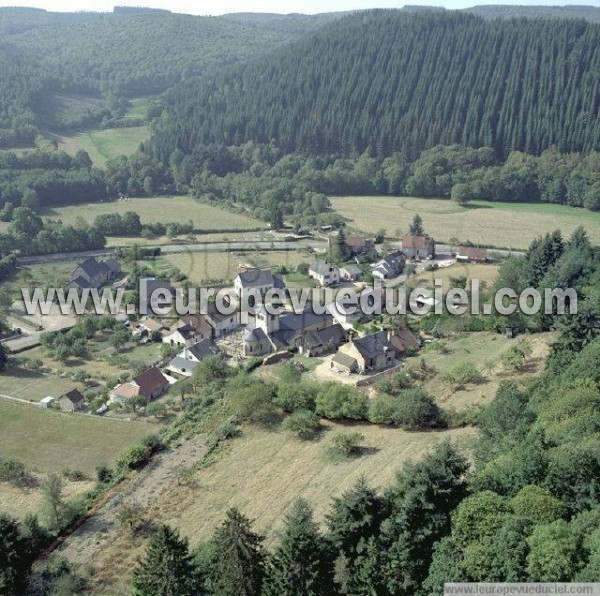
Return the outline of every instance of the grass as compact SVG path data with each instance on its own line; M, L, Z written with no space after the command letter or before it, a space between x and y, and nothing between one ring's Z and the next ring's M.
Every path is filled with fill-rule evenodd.
M461 263L457 263L449 267L443 267L433 271L425 271L414 277L410 281L411 286L434 288L434 280L442 280L443 284L442 289L447 292L451 286L451 278L466 276L468 280L478 279L482 285L485 284L488 288L493 284L498 274L499 266L492 264L481 264Z
M447 340L441 340L446 346L445 354L425 347L417 356L406 359L407 366L418 367L420 359L424 358L426 363L436 369L436 374L423 385L444 407L459 411L489 403L494 397L501 381L507 379L521 384L529 382L533 376L541 372L554 337L553 333L536 334L527 338L532 347L532 353L525 368L518 373L505 371L500 363L501 355L513 346L519 339L508 339L501 335L488 332L462 334ZM456 389L442 379L444 372L464 362L471 362L483 373L484 382Z
M124 422L82 415L64 414L31 406L0 400L0 452L3 457L17 459L23 462L26 467L41 473L51 473L67 468L80 470L91 475L97 466L103 463L110 464L131 444L153 431L146 423Z
M60 219L66 224L74 224L79 217L90 223L100 214L121 213L132 211L138 213L143 223L166 223L170 221L184 221L192 220L196 228L204 230L232 229L247 230L252 228L263 227L264 223L244 215L233 213L195 200L189 197L164 197L134 198L112 202L90 203L52 208L42 212L43 216L54 219Z
M326 422L322 440L303 442L287 433L270 431L254 427L246 428L241 438L235 440L209 465L204 465L182 484L173 483L171 488L153 502L147 515L156 523L167 523L188 537L192 546L210 538L214 530L223 520L227 509L237 507L252 520L254 529L267 536L267 546L272 547L276 534L282 527L283 515L297 496L307 499L315 510L315 518L321 525L331 505L331 498L339 495L356 483L362 475L373 486L388 487L404 463L421 459L437 444L448 438L462 447L468 447L475 435L475 428L465 428L447 432L413 433L370 425L340 425ZM136 558L144 552L146 540L122 534L99 553L94 562L97 573L94 577L101 582L102 590L117 593L127 590ZM366 438L361 443L368 455L338 463L331 462L326 451L333 434L358 430Z
M120 155L130 155L138 151L140 144L149 137L149 129L147 125L134 127L107 129L97 129L77 132L72 134L60 135L53 135L53 139L58 143L58 148L73 156L78 150L84 150L88 153L94 164L99 167L104 167L107 161Z
M165 256L161 261L177 268L189 278L192 282L199 283L205 280L219 280L232 281L238 274L242 266L249 266L267 268L279 265L284 265L289 268L295 268L299 263L309 261L310 257L299 251L262 251L258 252L226 252L184 253Z
M350 225L367 233L373 233L380 229L386 229L388 233L397 236L406 233L415 214L419 213L423 218L426 231L438 241L448 243L453 237L463 241L469 240L475 244L520 249L527 248L535 237L558 228L568 235L579 225L584 225L594 243L600 243L600 213L578 208L543 203L509 203L476 201L466 207L459 206L449 200L405 197L376 196L366 197L347 196L331 198L334 210L349 220Z
M75 383L69 379L62 378L51 374L46 374L19 368L14 368L0 374L0 394L27 400L33 402L38 402L46 396L51 396L57 398L73 388L82 388L79 384Z

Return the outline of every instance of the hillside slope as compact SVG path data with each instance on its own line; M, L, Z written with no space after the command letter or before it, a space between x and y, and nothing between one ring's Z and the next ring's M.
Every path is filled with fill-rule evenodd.
M600 68L600 26L573 20L534 20L488 21L466 14L429 12L419 14L380 10L358 13L327 26L316 33L260 59L234 68L211 81L192 81L176 88L169 96L169 110L155 130L150 147L154 154L166 159L176 147L188 153L194 146L212 143L238 144L251 140L276 144L288 152L299 150L314 154L356 154L369 149L381 156L401 149L414 158L423 148L449 143L494 147L502 155L515 148L535 154L554 144L564 151L597 149L600 142L600 84L597 73Z

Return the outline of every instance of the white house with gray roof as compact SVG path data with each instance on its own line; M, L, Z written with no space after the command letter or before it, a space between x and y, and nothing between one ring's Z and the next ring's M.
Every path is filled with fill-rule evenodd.
M338 267L332 264L329 264L324 261L316 258L311 264L308 271L310 277L314 279L321 287L331 286L340 282L340 271Z

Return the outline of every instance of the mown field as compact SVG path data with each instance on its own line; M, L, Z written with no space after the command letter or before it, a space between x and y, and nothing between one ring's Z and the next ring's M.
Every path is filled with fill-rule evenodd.
M95 203L88 203L54 208L43 211L42 216L54 219L60 218L65 224L74 224L79 217L91 223L99 214L134 212L138 213L143 223L160 223L193 221L195 228L205 230L231 229L244 230L260 227L264 227L264 223L244 215L230 212L195 200L189 197L152 197L148 198L133 198L111 202Z
M142 422L126 422L83 415L65 414L41 409L37 407L0 400L0 453L3 458L14 458L24 463L26 467L41 473L57 472L66 468L83 471L87 474L93 474L97 466L103 463L110 464L130 445L142 437L152 433L154 427Z
M14 368L0 374L0 394L7 395L32 402L38 402L45 397L49 396L57 398L74 388L82 389L81 385L69 379L62 378L56 375L46 374L19 368Z
M162 261L176 267L192 281L197 283L207 280L219 280L232 281L237 275L242 267L249 266L253 267L266 268L283 265L289 269L294 268L301 262L310 262L312 256L302 251L264 251L256 252L250 251L248 252L191 252L165 256Z
M365 197L347 196L331 198L333 209L347 219L350 226L370 234L384 228L390 235L398 237L407 232L414 215L419 213L424 221L425 230L439 242L450 243L453 238L463 241L468 240L478 245L525 249L535 237L558 228L568 235L579 225L583 225L595 243L600 243L600 213L587 210L557 205L536 203L507 203L475 201L464 208L449 200L404 197L375 196Z

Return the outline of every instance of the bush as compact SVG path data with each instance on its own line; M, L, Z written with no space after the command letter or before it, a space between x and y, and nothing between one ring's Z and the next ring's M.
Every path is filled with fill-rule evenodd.
M79 470L75 470L65 469L62 473L64 477L68 480L72 482L80 482L85 481L89 479L87 475Z
M308 410L315 411L316 396L318 389L317 385L306 383L297 383L295 384L281 384L278 386L277 393L274 399L275 405L281 408L286 412L294 412L300 410Z
M283 423L283 427L284 429L297 435L300 439L307 440L311 440L315 438L321 429L321 425L319 417L314 412L307 410L298 410L286 418Z
M380 393L384 393L390 395L398 395L404 390L412 388L414 385L413 377L415 372L411 370L407 370L389 377L387 377L378 383L377 388Z
M331 419L348 419L363 420L367 419L368 407L368 397L363 393L351 387L333 383L328 385L317 395L316 402L316 413L324 417Z
M137 469L145 466L150 460L153 454L162 448L162 444L158 435L149 435L138 444L131 447L121 455L117 461L117 469L123 471Z
M479 383L482 379L481 374L475 365L470 362L464 362L453 367L447 370L443 375L444 380L458 386L470 383Z
M337 435L333 438L331 450L334 454L344 457L350 457L359 454L360 450L359 445L364 439L364 435L358 432L351 433L342 433Z
M37 482L35 477L27 471L23 463L19 461L10 459L8 460L0 460L0 480L4 481L21 488L35 486Z
M264 422L273 414L275 407L273 401L273 391L271 386L260 383L254 383L248 386L239 388L231 393L230 400L233 405L236 418L241 421L246 420L252 422Z
M415 430L445 427L446 421L443 413L432 398L423 389L408 389L395 396L381 395L372 400L369 407L369 421L376 424L392 424L408 430Z
M96 477L98 482L102 484L107 484L111 482L113 478L113 472L107 465L101 465L96 468Z

